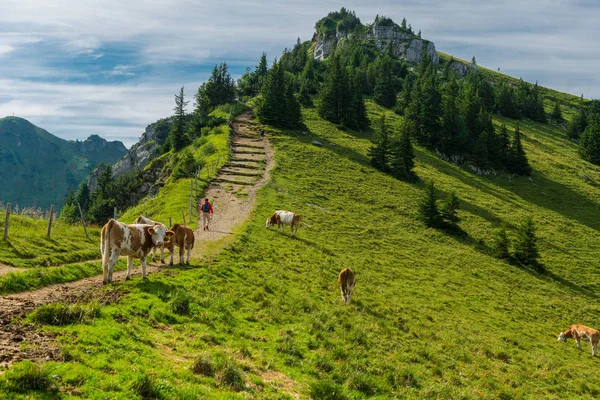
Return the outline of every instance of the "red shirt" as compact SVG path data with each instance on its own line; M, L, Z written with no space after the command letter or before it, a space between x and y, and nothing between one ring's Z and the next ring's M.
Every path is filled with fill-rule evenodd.
M200 211L204 212L203 209L204 204L208 204L209 208L209 213L213 213L213 209L211 204L209 203L211 202L207 202L203 203L200 207Z

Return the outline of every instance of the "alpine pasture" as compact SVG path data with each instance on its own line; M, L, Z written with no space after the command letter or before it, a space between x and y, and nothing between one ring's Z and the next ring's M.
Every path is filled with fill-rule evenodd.
M200 398L301 398L328 399L365 398L504 398L596 398L600 392L596 377L598 358L592 358L586 343L580 352L573 343L557 343L558 333L575 322L597 328L599 323L597 255L600 241L597 204L600 195L598 170L578 157L576 148L560 127L521 121L522 139L533 171L531 179L502 174L485 178L441 160L434 154L417 147L417 183L402 182L371 168L367 154L372 133L341 130L318 117L314 108L304 108L305 130L267 129L267 136L276 149L276 165L270 182L259 192L258 203L250 221L241 228L235 239L208 264L192 257L192 268L173 268L142 281L139 277L100 290L119 293L119 301L99 306L94 302L64 306L46 305L29 315L27 320L56 335L64 360L38 364L27 361L11 365L0 381L0 393L7 398ZM510 238L527 215L535 220L544 274L491 257L493 231L505 223ZM417 220L416 211L425 181L433 180L441 198L455 190L461 201L458 233L426 228ZM265 227L265 219L279 208L298 212L310 227L300 227L297 239ZM356 286L349 306L342 303L337 280L339 271L349 266L356 274ZM370 102L366 103L372 123L383 112L391 129L399 131L403 118ZM60 327L48 322L57 310L76 317L61 319ZM506 123L512 131L515 121L494 117L494 124ZM189 196L189 186L182 184L176 196Z

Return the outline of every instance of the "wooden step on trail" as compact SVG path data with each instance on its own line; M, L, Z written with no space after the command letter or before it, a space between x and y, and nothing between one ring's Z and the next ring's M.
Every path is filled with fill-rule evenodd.
M259 163L265 160L265 156L263 155L251 154L244 154L238 155L234 154L234 157L230 160L233 161L257 162Z
M227 184L227 183L235 185L245 185L252 186L256 183L254 182L246 182L238 180L229 179L221 178L216 178L212 180L214 181L213 182L223 183Z
M242 168L228 167L223 167L220 171L220 173L231 175L245 176L252 177L260 177L264 174L258 170L250 170Z
M223 168L237 168L245 170L254 170L254 171L263 169L261 165L246 164L246 163L239 162L235 162L233 163L228 163L223 166Z
M267 154L263 151L249 150L245 150L233 149L233 152L236 154L253 154L264 155Z
M258 145L253 145L242 143L238 143L234 142L233 145L234 148L244 148L255 149L259 149L264 150L264 146Z

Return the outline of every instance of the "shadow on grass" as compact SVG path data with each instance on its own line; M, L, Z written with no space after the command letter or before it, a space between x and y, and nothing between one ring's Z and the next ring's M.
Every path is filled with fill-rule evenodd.
M565 217L576 221L594 230L600 231L600 218L598 218L597 204L588 198L576 192L564 185L546 178L543 174L534 171L532 178L518 177L510 181L502 176L493 178L479 177L459 168L423 151L417 151L419 158L442 173L453 177L461 181L466 185L473 187L514 206L520 208L524 208L508 196L506 192L509 192L528 202L537 206L557 213ZM503 190L497 190L494 186L498 187ZM486 179L488 183L481 182ZM481 214L481 209L477 211ZM478 206L470 205L475 208Z

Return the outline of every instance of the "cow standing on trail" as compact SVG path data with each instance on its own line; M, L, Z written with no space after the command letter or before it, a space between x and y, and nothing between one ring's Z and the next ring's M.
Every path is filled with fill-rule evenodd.
M171 254L170 259L170 265L173 266L175 246L179 247L179 255L180 265L183 265L184 254L184 250L188 250L186 264L190 264L191 253L194 246L194 239L195 241L194 232L189 228L179 224L175 224L166 233L166 237L169 239L166 245Z
M102 256L103 276L103 284L111 283L115 264L121 254L128 256L128 262L126 280L130 279L131 270L133 265L133 258L137 258L141 260L143 279L147 279L146 266L146 257L154 246L162 246L165 240L166 230L164 226L139 224L127 225L111 218L108 223L102 228L101 235L101 243L100 248Z
M165 232L167 227L163 224L152 220L142 216L139 216L134 222L134 224L158 225L160 225L165 228ZM164 243L160 247L160 260L163 265L165 263L163 253L164 255L164 247L165 249ZM156 261L155 255L158 247L156 247L156 246L152 248L152 262Z
M338 282L340 286L342 298L345 304L348 305L350 304L351 295L355 285L355 275L353 271L349 268L344 268L340 273L338 277Z
M211 221L213 213L214 213L213 208L208 199L209 198L205 198L204 202L200 207L200 211L202 214L202 218L203 230L209 230L209 224Z

